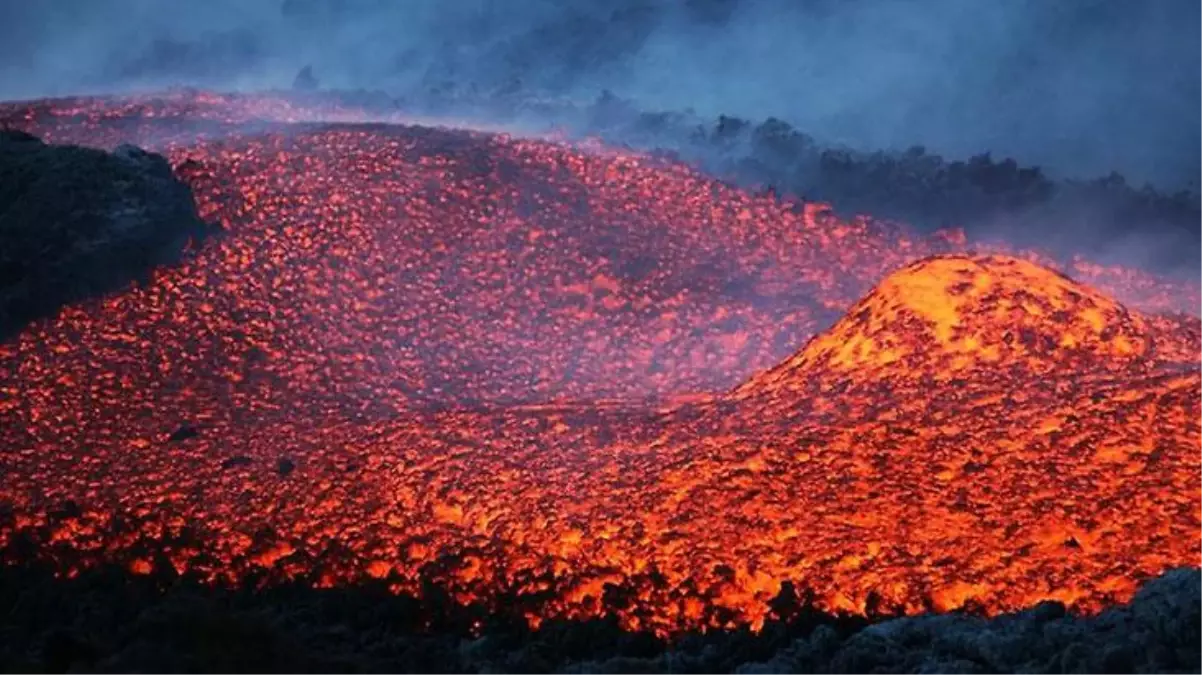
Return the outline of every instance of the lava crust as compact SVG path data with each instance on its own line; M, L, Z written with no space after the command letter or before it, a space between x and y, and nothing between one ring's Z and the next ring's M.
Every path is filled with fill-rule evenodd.
M8 106L0 115L46 137L105 145L124 139L160 145L195 191L201 214L227 231L176 267L157 269L148 284L67 308L0 346L0 468L4 554L52 561L68 576L102 561L244 585L301 579L325 587L374 577L411 593L435 583L461 601L520 606L532 626L550 617L618 616L624 627L660 632L762 624L785 581L792 581L822 610L859 614L975 608L991 614L1055 598L1086 612L1130 598L1140 580L1176 566L1199 566L1199 321L1162 310L1196 311L1198 288L1142 272L1021 252L979 256L956 231L926 237L865 217L839 222L820 204L749 194L680 165L629 153L485 133L408 125L289 123L275 101L194 94L145 101L95 100Z

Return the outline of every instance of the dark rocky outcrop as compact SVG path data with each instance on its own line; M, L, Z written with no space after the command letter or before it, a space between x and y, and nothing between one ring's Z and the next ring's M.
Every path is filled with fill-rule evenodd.
M22 131L0 130L0 340L9 338L28 322L54 314L63 305L108 292L147 278L152 267L177 261L191 241L198 241L214 230L199 219L189 187L175 178L165 157L124 144L111 153L83 147L50 145Z
M424 598L390 594L385 581L332 589L314 589L305 582L254 589L215 588L178 574L164 557L148 575L134 575L115 567L91 569L71 579L40 566L0 565L0 626L0 666L9 671L141 672L145 671L304 672L1200 672L1200 575L1198 569L1173 571L1147 583L1132 602L1091 617L1075 616L1054 602L991 619L961 614L930 615L873 622L806 611L788 613L788 621L770 620L759 635L744 629L684 635L669 643L646 633L626 633L613 620L549 621L533 632L519 619L490 615L480 606L459 607L435 586L427 585Z
M292 87L293 91L313 91L318 89L320 85L319 81L315 75L312 66L306 65L298 73L293 82Z

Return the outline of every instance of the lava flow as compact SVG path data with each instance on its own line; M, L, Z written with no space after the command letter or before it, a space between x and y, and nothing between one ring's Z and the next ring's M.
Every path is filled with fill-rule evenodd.
M1199 319L1198 287L1134 270L1011 250L977 255L956 231L927 236L864 217L839 221L823 205L751 194L665 160L544 140L398 124L326 124L280 99L192 94L134 100L95 99L0 105L0 119L51 139L107 146L126 139L163 148L195 191L201 214L227 231L176 267L157 270L148 284L61 310L0 347L1 547L55 562L66 574L109 560L143 573L163 568L228 583L302 579L326 586L377 578L413 593L432 581L465 602L522 598L528 619L616 615L627 628L657 631L759 625L787 580L824 610L917 612L970 606L992 614L1054 598L1087 612L1130 597L1139 581L1175 566L1199 566Z

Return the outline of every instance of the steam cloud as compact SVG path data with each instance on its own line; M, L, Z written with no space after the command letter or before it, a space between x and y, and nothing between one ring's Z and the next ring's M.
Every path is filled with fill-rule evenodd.
M183 85L244 89L289 86L300 69L310 64L323 86L379 89L409 95L450 84L491 89L519 84L528 91L592 100L605 88L648 109L693 109L702 115L730 114L752 119L778 116L822 141L862 148L904 148L917 143L949 156L966 156L986 150L1042 165L1061 176L1092 176L1118 170L1136 182L1151 181L1163 189L1196 188L1200 181L1199 4L1193 0L1149 0L1145 2L1008 0L985 3L933 0L854 1L718 0L288 0L282 2L223 0L165 5L157 0L64 0L36 3L5 1L0 29L0 99Z

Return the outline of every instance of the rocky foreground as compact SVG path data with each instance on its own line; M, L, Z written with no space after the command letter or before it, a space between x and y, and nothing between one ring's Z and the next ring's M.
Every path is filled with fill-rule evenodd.
M473 631L469 612L431 627L411 598L390 595L383 587L319 590L292 587L260 592L240 592L131 576L119 570L97 570L70 581L54 580L43 570L9 567L0 572L0 607L12 608L0 615L0 667L11 672L557 672L730 672L753 673L828 672L1028 672L1032 673L1111 672L1199 672L1200 575L1197 570L1176 570L1146 584L1130 603L1087 618L1074 617L1056 603L1046 603L1023 612L987 619L958 614L911 617L871 624L864 620L807 615L789 624L769 623L758 636L745 631L688 635L670 644L643 634L628 634L606 621L553 622L534 632L516 624L489 624Z

